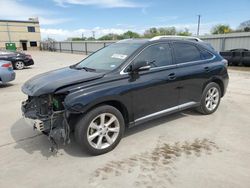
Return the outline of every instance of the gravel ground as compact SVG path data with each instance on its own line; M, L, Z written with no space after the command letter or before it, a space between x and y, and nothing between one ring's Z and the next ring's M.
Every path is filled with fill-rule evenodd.
M108 188L117 187L163 187L204 188L209 187L246 188L250 186L250 115L250 72L230 70L230 82L226 95L222 100L219 108L216 113L208 116L201 115L192 111L186 111L168 116L131 129L127 130L125 136L116 149L109 153L95 157L89 156L78 147L72 138L71 145L61 146L57 155L48 152L49 144L46 136L37 133L22 120L20 107L21 101L26 99L25 95L21 93L20 87L26 80L37 74L75 63L82 59L83 55L48 52L30 52L35 59L35 66L17 72L17 79L10 84L0 86L0 168L0 187L22 188L29 188L44 187L48 188L57 187L104 187Z

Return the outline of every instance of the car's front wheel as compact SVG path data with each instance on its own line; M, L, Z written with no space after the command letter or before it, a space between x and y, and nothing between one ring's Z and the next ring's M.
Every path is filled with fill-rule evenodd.
M80 145L84 149L88 152L93 155L98 155L103 154L112 150L117 146L121 139L123 135L125 127L123 117L120 111L113 107L108 105L104 105L96 108L92 110L83 116L78 122L75 127L75 136L76 140Z
M200 105L197 109L200 113L205 114L210 114L216 111L220 103L221 95L221 91L220 87L217 83L213 82L210 82L205 88L203 92L202 97L200 104Z
M17 61L15 62L14 63L14 68L18 70L22 70L23 69L25 65L24 65L23 61Z

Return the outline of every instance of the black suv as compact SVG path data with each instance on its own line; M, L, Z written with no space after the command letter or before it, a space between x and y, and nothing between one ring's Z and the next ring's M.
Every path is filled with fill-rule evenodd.
M45 73L32 78L23 85L22 90L29 98L22 103L23 114L27 119L32 119L34 128L47 134L52 144L52 148L56 149L57 141L69 142L69 133L74 131L76 141L86 150L90 153L96 155L105 153L115 148L121 139L126 127L131 127L161 116L191 108L195 108L203 114L210 114L216 111L219 105L221 97L225 94L228 83L227 62L207 44L200 41L187 38L178 38L158 37L149 40L145 39L135 40L136 39L123 40L108 46L94 53L75 65Z

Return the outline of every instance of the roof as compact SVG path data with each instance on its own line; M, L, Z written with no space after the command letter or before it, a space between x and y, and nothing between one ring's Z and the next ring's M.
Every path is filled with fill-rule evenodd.
M0 18L0 22L13 22L26 23L38 23L39 25L39 21L35 20L24 20L26 21L20 20L1 20Z
M171 35L165 35L161 36L156 36L150 39L150 41L165 39L175 39L190 40L200 42L202 42L202 40L196 37L189 36L185 36Z
M120 43L142 43L142 44L147 42L150 40L148 39L124 39L117 42Z

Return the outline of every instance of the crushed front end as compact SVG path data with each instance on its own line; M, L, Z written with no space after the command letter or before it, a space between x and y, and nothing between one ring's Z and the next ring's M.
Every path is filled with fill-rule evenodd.
M27 100L22 102L22 112L24 117L27 121L32 123L34 129L38 130L47 135L52 145L50 149L52 151L57 150L58 146L57 142L69 143L69 138L70 128L67 119L66 111L64 107L64 102L65 94L57 95L48 94L40 96L28 96Z

